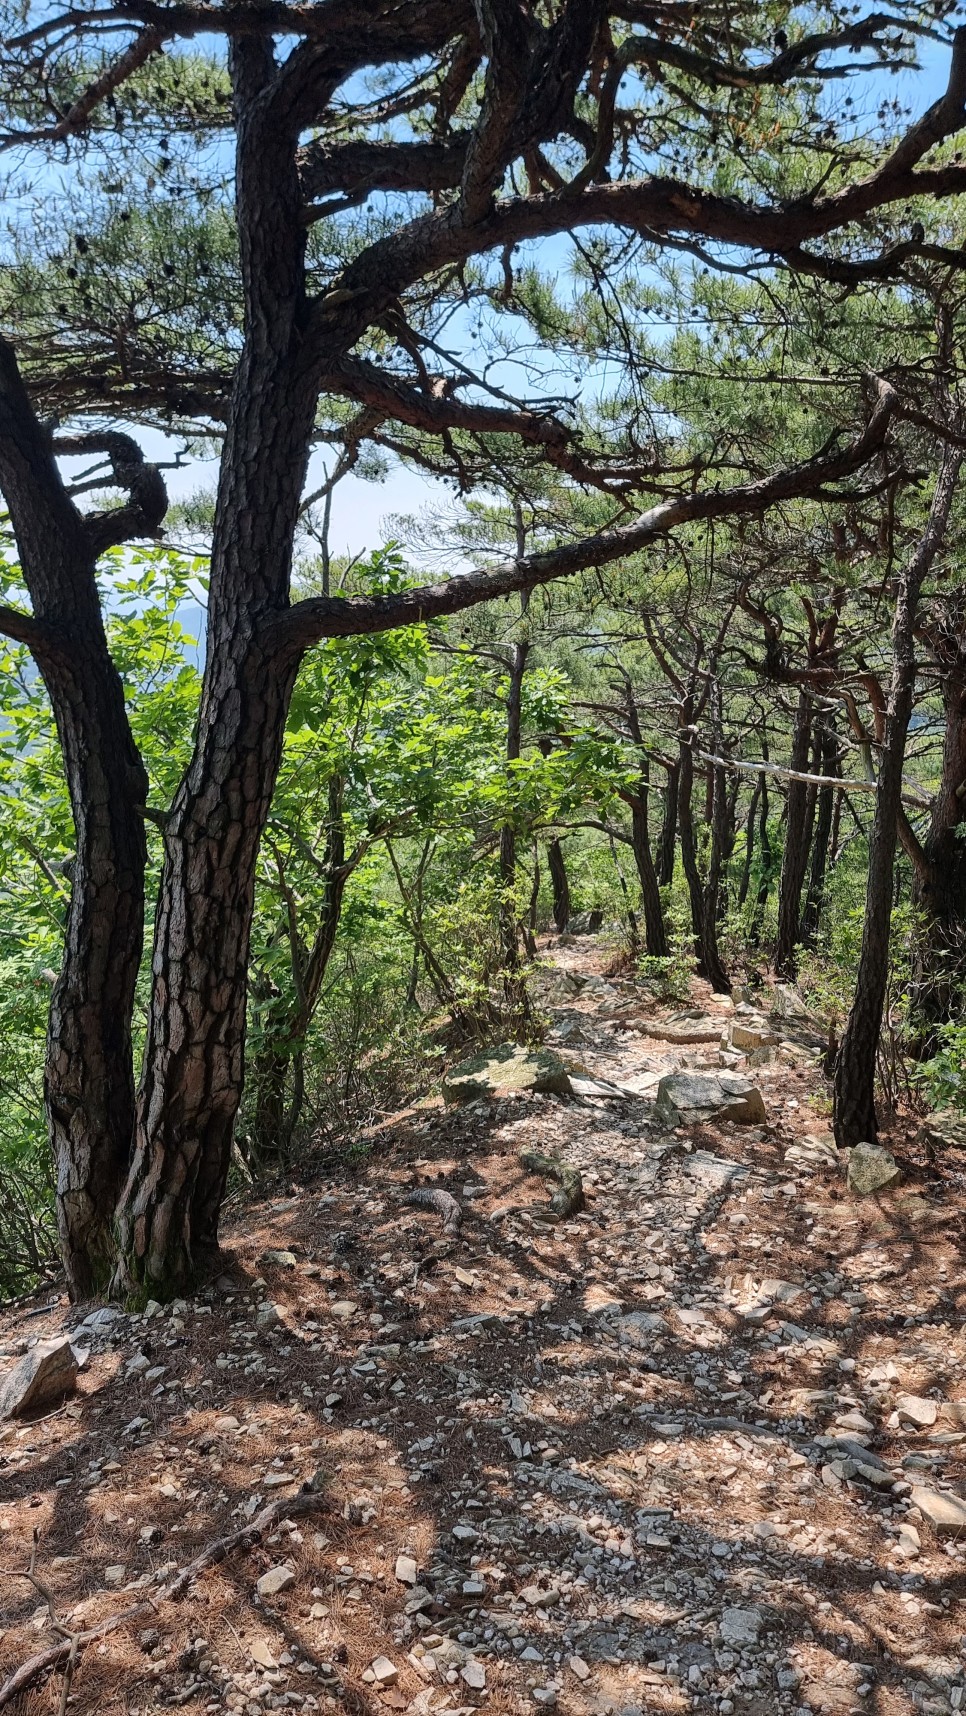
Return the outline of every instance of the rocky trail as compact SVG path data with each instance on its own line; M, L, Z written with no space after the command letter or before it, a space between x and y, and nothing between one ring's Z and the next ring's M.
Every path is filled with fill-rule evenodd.
M58 1363L67 1398L0 1423L0 1705L19 1712L316 1711L445 1713L557 1710L582 1716L613 1713L943 1712L966 1708L966 1354L963 1222L966 1157L950 1148L936 1169L908 1140L892 1140L905 1175L872 1197L850 1193L830 1139L818 1061L824 1038L788 990L766 993L768 1015L702 993L676 1015L639 984L603 977L597 942L565 937L543 955L558 1092L499 1086L498 1072L372 1127L356 1165L235 1210L226 1235L232 1267L201 1297L133 1315L42 1298L2 1314L0 1369ZM584 1208L553 1219L558 1185L520 1163L521 1150L559 1159L581 1175ZM459 1224L430 1200L406 1201L417 1190L443 1191L459 1205Z

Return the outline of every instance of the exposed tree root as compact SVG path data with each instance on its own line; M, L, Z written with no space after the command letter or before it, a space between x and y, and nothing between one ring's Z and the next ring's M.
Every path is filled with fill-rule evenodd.
M556 1181L559 1187L551 1196L550 1211L560 1218L568 1218L584 1208L584 1195L581 1174L576 1168L557 1157L532 1150L522 1150L519 1156L520 1164L531 1172Z
M0 1708L4 1707L47 1671L66 1663L72 1675L79 1653L90 1643L130 1623L155 1616L160 1604L180 1598L200 1574L238 1551L248 1551L283 1520L322 1510L328 1510L331 1504L323 1493L305 1485L295 1497L279 1498L264 1507L250 1523L237 1531L212 1541L184 1568L149 1597L86 1630L64 1637L60 1642L37 1653L19 1666L0 1687ZM27 1576L46 1597L46 1591L35 1578L32 1571Z
M411 1206L438 1214L443 1220L444 1233L454 1237L458 1235L462 1221L462 1210L457 1200L445 1191L437 1189L417 1188L407 1195L406 1202Z

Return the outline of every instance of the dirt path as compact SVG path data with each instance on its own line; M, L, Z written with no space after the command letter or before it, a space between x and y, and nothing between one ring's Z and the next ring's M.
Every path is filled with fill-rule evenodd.
M558 947L547 983L557 1041L591 1073L637 1093L617 1099L508 1098L454 1110L422 1105L373 1129L357 1173L306 1185L240 1214L228 1236L236 1264L207 1297L141 1318L108 1314L77 1337L92 1350L77 1397L41 1424L0 1427L1 1666L5 1673L53 1638L39 1592L10 1574L27 1566L33 1529L59 1619L76 1631L152 1593L199 1549L322 1469L327 1512L281 1524L272 1541L204 1573L187 1598L86 1648L70 1706L84 1712L323 1710L440 1712L561 1710L579 1716L645 1712L948 1711L966 1707L966 1549L925 1517L964 1493L966 1428L962 1191L919 1175L882 1199L850 1200L828 1153L812 1026L784 1019L756 1068L768 1123L670 1129L652 1102L662 1072L721 1065L714 1026L729 1027L730 1006L696 995L706 1041L666 1042L703 1028L693 1019L670 1020L641 987L602 980L595 943ZM521 1147L559 1152L583 1172L587 1209L563 1224L544 1220L548 1186L519 1169ZM0 1328L4 1356L80 1320L62 1303L32 1316L9 1312ZM465 1210L459 1240L403 1201L414 1184L446 1188ZM36 1712L58 1709L56 1677L14 1706Z

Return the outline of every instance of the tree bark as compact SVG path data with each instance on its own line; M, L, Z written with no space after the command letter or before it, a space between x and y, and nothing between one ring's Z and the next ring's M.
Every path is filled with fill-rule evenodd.
M118 1288L171 1294L206 1272L217 1255L219 1215L228 1172L233 1128L243 1088L247 968L257 854L280 761L286 714L298 663L297 650L283 654L263 644L263 628L287 606L293 542L316 404L317 383L300 353L307 312L304 277L304 232L296 167L297 117L262 97L276 74L272 45L246 37L231 44L230 61L238 111L237 202L246 323L221 466L212 549L206 664L194 753L167 820L154 942L153 979L133 1160L118 1210Z
M797 948L800 938L801 895L808 858L808 846L806 838L810 789L804 781L790 780L788 784L785 838L779 883L778 928L774 960L775 971L780 976L794 979L797 969ZM790 767L801 772L807 770L811 743L812 707L809 693L803 688L799 694L792 736Z
M647 954L652 957L668 958L669 948L659 884L650 844L649 819L649 801L650 781L638 706L629 682L625 693L629 734L643 760L636 792L622 794L631 809L631 832L632 848L640 884L645 921L645 941Z
M109 1281L113 1257L112 1211L129 1162L134 1119L134 1081L131 1023L143 938L147 777L131 733L121 681L108 650L96 580L98 551L109 539L111 514L85 521L61 484L52 442L35 418L11 349L0 340L0 481L11 515L33 611L28 642L49 694L63 754L75 831L70 902L62 961L50 1007L44 1081L49 1133L56 1171L58 1231L71 1298L88 1298ZM163 486L155 487L150 516L132 509L130 527L155 528L166 507Z
M562 845L558 837L547 844L547 857L553 896L553 919L558 933L564 933L569 922L571 909L569 882Z
M516 830L511 816L500 830L499 862L501 885L501 896L499 917L501 946L508 987L508 999L517 999L514 975L519 965L519 953L515 894L516 878ZM530 645L526 637L521 637L512 645L507 702L506 759L508 784L512 777L512 764L520 758L522 743L522 691ZM518 518L518 542L520 555L524 552L525 542L521 525ZM526 595L522 600L522 622L526 617L528 599Z
M915 622L921 586L943 542L963 454L946 442L926 529L900 578L893 627L893 661L870 844L865 919L853 1002L843 1033L834 1071L834 1132L840 1148L876 1140L875 1066L888 978L893 878L907 729L912 709L916 675Z
M693 758L690 745L682 739L678 793L678 818L683 866L688 887L699 974L707 979L716 993L730 994L731 984L718 952L716 914L707 911L707 897L698 864L692 805L693 783ZM719 861L714 854L715 840L712 836L712 859L716 866ZM716 878L714 896L716 900Z

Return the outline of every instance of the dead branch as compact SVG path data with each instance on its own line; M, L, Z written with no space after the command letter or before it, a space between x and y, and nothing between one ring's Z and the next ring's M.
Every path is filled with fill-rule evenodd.
M0 1687L0 1708L4 1707L45 1673L63 1663L67 1665L67 1679L71 1676L79 1653L90 1643L106 1636L120 1627L155 1615L160 1604L180 1598L201 1573L239 1551L247 1552L285 1518L296 1518L311 1512L328 1509L331 1505L322 1491L311 1488L312 1479L294 1498L279 1498L264 1507L249 1524L208 1544L190 1563L150 1597L81 1632L65 1635L59 1644L49 1646L20 1665ZM50 1596L31 1572L23 1575L42 1593L50 1608Z

